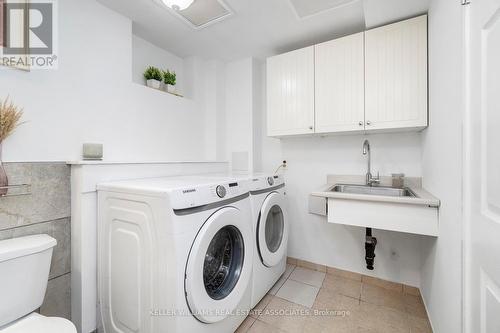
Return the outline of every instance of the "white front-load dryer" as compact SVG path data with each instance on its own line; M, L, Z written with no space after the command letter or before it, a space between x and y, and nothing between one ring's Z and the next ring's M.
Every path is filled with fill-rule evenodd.
M254 177L249 184L253 218L253 229L255 237L255 254L253 264L253 273L254 277L253 281L251 305L252 309L261 300L279 279L286 269L287 250L289 230L289 223L287 213L287 208L285 188L285 183L282 175L260 175Z
M99 221L99 289L100 311L105 333L136 332L140 333L189 332L234 332L245 318L251 308L252 266L254 259L253 233L248 188L243 182L226 178L222 180L199 177L180 177L117 182L98 185Z

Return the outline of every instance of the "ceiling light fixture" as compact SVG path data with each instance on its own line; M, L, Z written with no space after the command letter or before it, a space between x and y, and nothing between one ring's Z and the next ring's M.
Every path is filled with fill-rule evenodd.
M177 11L183 10L189 7L194 1L195 0L162 0L165 5L174 10Z

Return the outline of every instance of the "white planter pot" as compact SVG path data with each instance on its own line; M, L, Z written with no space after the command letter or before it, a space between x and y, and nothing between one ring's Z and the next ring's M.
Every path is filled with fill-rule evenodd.
M148 80L147 81L147 86L151 88L157 89L161 89L160 88L161 81L152 79Z
M175 85L173 85L167 84L167 90L170 94L171 93L175 94L176 92Z

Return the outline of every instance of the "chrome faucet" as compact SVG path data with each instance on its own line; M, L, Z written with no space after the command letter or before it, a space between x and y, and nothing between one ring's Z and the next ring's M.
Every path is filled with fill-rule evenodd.
M371 157L370 144L368 140L365 140L363 144L363 155L367 155L368 159L367 160L367 166L366 181L366 185L373 186L373 184L379 184L380 182L380 177L377 173L377 177L373 177L371 173Z

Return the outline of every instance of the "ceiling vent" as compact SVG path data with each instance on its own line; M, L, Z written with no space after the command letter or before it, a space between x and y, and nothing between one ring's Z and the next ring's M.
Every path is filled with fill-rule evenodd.
M190 26L195 29L201 29L211 25L229 17L234 14L228 5L221 0L194 0L194 2L188 7L182 10L178 10L169 8L173 13Z
M309 0L289 0L290 3L296 14L299 19L303 19L314 15L346 5L359 1L360 0L317 0L313 1Z

